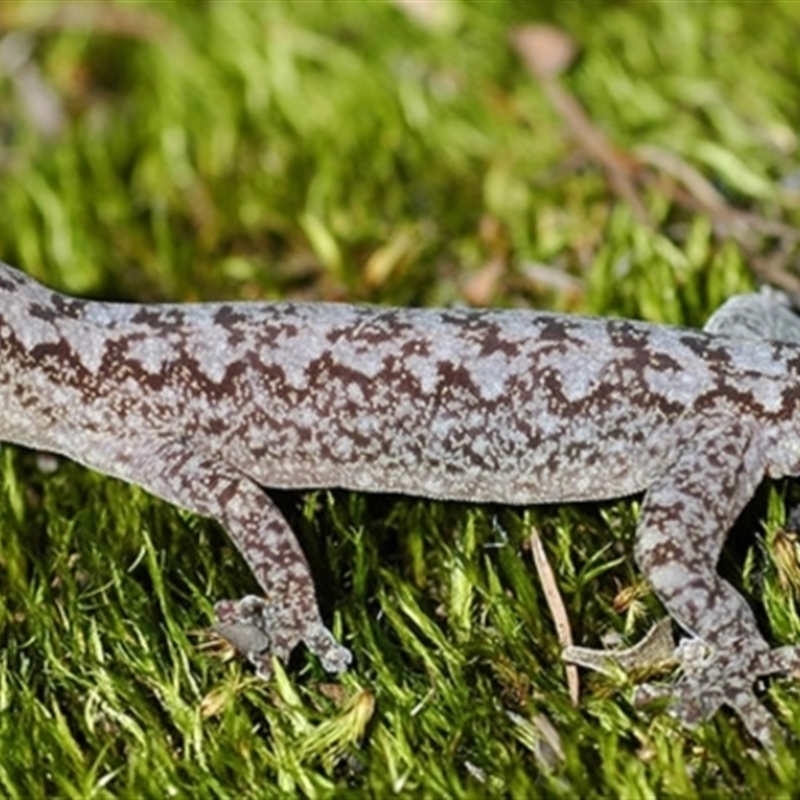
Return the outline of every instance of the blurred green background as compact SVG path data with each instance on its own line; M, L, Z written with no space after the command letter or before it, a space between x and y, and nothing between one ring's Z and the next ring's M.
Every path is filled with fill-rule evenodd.
M800 4L792 2L516 2L510 0L219 2L2 2L0 10L0 258L63 291L88 297L139 301L302 298L421 305L460 304L547 308L698 325L726 298L766 280L800 297L797 261L800 190ZM309 552L328 615L358 658L353 672L334 683L302 652L272 685L259 684L242 664L221 660L199 647L215 599L254 588L245 569L218 528L68 463L44 473L31 453L4 447L0 517L0 793L13 797L363 795L713 796L796 793L797 769L790 750L767 761L732 717L720 716L694 733L682 730L665 715L635 712L626 685L590 676L579 710L568 703L557 641L524 543L531 524L541 529L581 643L594 644L611 629L633 642L661 612L630 563L636 503L516 512L324 493L286 498L287 512ZM783 532L782 486L767 497L766 540L747 549L739 583L761 602L775 641L791 644L800 635L790 574L795 545ZM768 699L786 729L800 731L797 688L779 680Z

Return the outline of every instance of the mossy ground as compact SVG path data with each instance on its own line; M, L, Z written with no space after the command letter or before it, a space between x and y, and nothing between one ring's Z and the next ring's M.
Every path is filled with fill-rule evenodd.
M696 326L727 296L755 285L754 266L790 280L795 243L767 223L798 224L797 168L800 115L800 4L767 2L446 2L409 5L389 2L9 3L0 4L0 258L67 292L104 299L175 300L304 297L428 306L468 302L621 315ZM191 797L358 796L756 797L797 795L798 768L791 747L770 760L752 745L736 719L724 714L689 733L665 715L632 709L629 686L586 675L579 709L568 700L557 640L525 543L532 525L542 533L579 642L595 645L610 630L635 641L662 612L630 562L637 501L519 510L323 492L279 498L309 553L328 619L357 657L352 672L333 680L303 651L269 684L203 648L214 600L254 590L253 580L220 528L63 460L46 472L38 455L7 446L0 460L0 794L12 797ZM641 155L644 144L708 180L724 209L691 208L673 176L651 166L637 186L647 219L635 212L523 65L509 41L512 29L533 22L557 25L577 40L581 54L560 82L620 153ZM760 606L775 642L797 643L800 630L791 578L795 544L780 529L788 484L765 492L766 538L747 538L732 571ZM770 685L766 699L796 744L800 735L798 684L779 679ZM564 755L549 755L542 717L554 728ZM727 211L750 213L751 226L724 226Z

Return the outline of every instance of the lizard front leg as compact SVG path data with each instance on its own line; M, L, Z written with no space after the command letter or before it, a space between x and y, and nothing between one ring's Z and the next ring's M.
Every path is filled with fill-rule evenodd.
M321 620L309 567L295 536L276 506L256 483L224 462L197 451L191 444L170 440L140 450L147 454L138 466L142 473L130 479L160 497L199 514L217 520L226 530L248 564L267 598L250 595L236 601L221 601L216 608L218 620L215 629L254 664L262 677L270 677L272 655L285 661L298 643L304 642L330 672L346 671L351 659L350 652L338 644Z
M723 704L734 709L753 736L767 746L772 740L773 719L754 695L753 684L758 677L795 668L800 661L796 648L784 648L772 651L758 630L754 614L742 596L717 573L717 562L728 531L764 476L764 457L757 429L746 420L709 417L686 437L670 470L646 491L635 547L635 559L674 620L696 638L676 651L684 671L678 683L667 690L644 687L638 692L640 701L663 695L672 697L671 712L689 726L708 718Z

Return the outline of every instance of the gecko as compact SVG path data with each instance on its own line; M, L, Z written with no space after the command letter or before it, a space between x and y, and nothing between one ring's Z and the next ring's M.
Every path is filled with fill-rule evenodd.
M725 704L739 714L750 733L766 746L773 742L775 723L752 688L758 677L799 670L800 647L770 648L744 598L717 573L717 562L728 531L763 479L800 475L800 345L640 322L518 310L428 309L297 302L146 304L89 301L59 293L0 263L0 440L56 453L222 524L264 592L216 604L216 627L267 678L275 656L283 661L302 642L330 673L344 672L353 658L323 623L306 557L268 490L330 488L409 495L439 500L516 505L598 501L642 494L633 558L670 615L695 645L677 648L683 674L667 689L671 712L688 725L707 719Z

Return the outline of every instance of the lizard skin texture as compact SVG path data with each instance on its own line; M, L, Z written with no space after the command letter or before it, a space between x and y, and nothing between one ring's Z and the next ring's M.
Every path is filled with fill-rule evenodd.
M352 658L322 623L306 558L266 489L333 487L455 500L519 505L600 500L645 493L635 541L635 559L674 620L701 646L678 648L684 675L668 689L673 713L689 724L708 718L723 704L735 709L753 735L767 745L773 740L773 720L752 691L755 678L798 669L799 651L791 647L770 650L746 601L717 574L716 564L728 530L763 479L800 474L800 346L636 322L521 311L432 310L298 303L119 304L79 300L56 293L10 267L0 264L0 439L65 456L221 523L241 552L265 594L217 604L218 627L266 677L274 655L283 660L303 641L330 672L346 670Z

